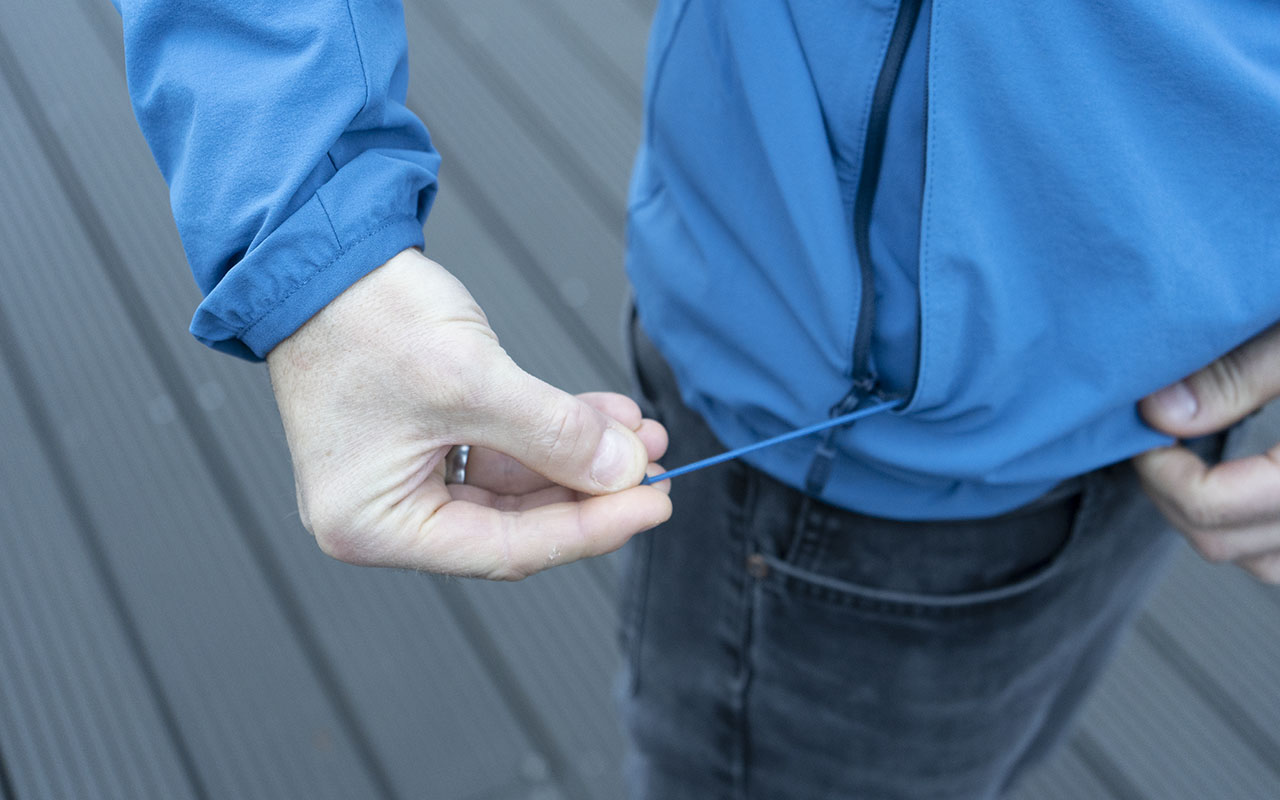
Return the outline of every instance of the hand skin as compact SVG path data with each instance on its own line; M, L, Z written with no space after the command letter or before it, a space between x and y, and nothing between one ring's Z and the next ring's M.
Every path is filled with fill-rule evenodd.
M1133 461L1146 490L1171 523L1184 533L1198 552L1212 562L1234 562L1264 582L1280 585L1280 442L1261 455L1227 461L1211 468L1185 447L1177 446L1156 449L1137 456ZM1280 323L1193 375L1144 399L1138 407L1150 425L1177 438L1192 438L1223 430L1280 395Z
M551 566L609 552L670 516L669 484L637 486L666 450L667 432L624 396L600 392L575 398L526 374L506 355L476 302L453 276L415 250L406 250L350 287L266 357L293 462L301 520L327 555L357 565L399 567L452 575L517 580ZM454 444L472 444L465 485L444 485L444 457Z

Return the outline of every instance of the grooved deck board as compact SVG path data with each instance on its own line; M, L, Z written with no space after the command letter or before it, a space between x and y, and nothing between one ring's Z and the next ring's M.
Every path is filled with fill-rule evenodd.
M1181 677L1139 636L1131 636L1084 710L1080 726L1096 739L1121 772L1149 797L1164 800L1233 800L1275 797L1280 787L1271 768L1262 763L1220 716L1188 687Z
M235 468L245 495L314 629L325 658L351 696L375 752L390 769L394 791L405 797L475 795L517 781L533 787L548 779L523 780L522 765L538 753L489 681L476 679L486 673L429 578L400 572L360 570L325 559L297 522L289 461L263 370L205 350L185 334L185 323L198 298L182 263L181 249L168 217L165 189L121 97L122 86L101 52L93 59L94 43L86 37L71 67L80 69L77 82L50 80L50 97L78 113L59 122L59 133L73 143L76 167L92 175L89 191L118 241L141 290L142 311L156 315L178 368L174 380L184 383L197 402L187 412L201 417ZM61 25L63 39L85 34L81 27ZM30 19L28 31L39 34L43 19ZM130 196L130 205L112 204L118 196Z
M547 150L560 153L566 145L555 133L510 106L468 64L478 57L447 35L429 9L413 3L405 11L411 49L409 105L424 117L446 160L441 173L441 192L450 191L450 170L469 173L491 201L489 213L500 217L527 249L529 262L518 266L547 276L564 307L557 312L573 314L585 323L586 331L607 354L617 380L607 388L622 389L620 323L626 288L622 267L623 211L622 205L602 207L581 195ZM434 61L414 53L438 54ZM526 98L526 105L537 107L533 100ZM602 219L617 220L608 226Z
M616 600L590 578L588 564L574 564L545 573L508 587L471 582L462 586L480 615L521 666L515 677L521 690L530 697L555 731L559 747L576 761L588 798L621 797L620 767L622 736L612 700L613 679L619 665L616 641Z
M1010 797L1014 800L1116 800L1123 800L1116 797L1104 782L1092 773L1077 753L1068 748L1063 748L1038 769L1032 771L1015 787Z
M176 425L172 402L126 320L126 312L96 267L98 258L25 124L24 116L7 87L0 94L0 168L12 197L24 199L0 217L0 239L6 246L3 306L12 338L6 345L23 353L36 378L35 396L56 425L57 440L43 445L57 449L68 465L112 573L116 576L202 780L212 796L279 797L295 791L316 797L376 796L368 774L356 758L291 631L241 541L193 442ZM315 746L319 734L329 737L327 749Z
M22 501L0 503L0 528L6 548L0 563L0 722L0 749L14 797L196 798L139 659L139 654L114 606L70 508L13 382L15 364L5 353L13 342L0 343L0 408L7 411L0 423L5 456L0 459L0 482L6 496Z
M524 0L494 0L482 4L465 0L433 0L425 6L434 28L447 29L440 23L450 18L448 29L460 47L486 66L482 74L486 86L501 88L494 94L503 99L513 95L548 128L547 137L561 141L564 156L555 160L563 171L567 159L581 164L581 180L589 185L574 188L608 208L607 224L620 227L631 166L640 139L641 110L632 93L619 97L582 59L586 51L563 46L550 36L542 20Z

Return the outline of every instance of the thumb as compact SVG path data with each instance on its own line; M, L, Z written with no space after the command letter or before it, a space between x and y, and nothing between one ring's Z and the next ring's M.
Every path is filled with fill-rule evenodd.
M635 486L643 479L649 460L646 447L634 432L582 400L532 377L512 363L485 404L485 424L473 430L470 442L507 454L528 468L558 484L587 494L603 494Z
M1180 438L1191 438L1219 431L1242 419L1280 394L1280 325L1276 325L1190 376L1145 398L1139 405L1140 412L1149 424L1161 431Z

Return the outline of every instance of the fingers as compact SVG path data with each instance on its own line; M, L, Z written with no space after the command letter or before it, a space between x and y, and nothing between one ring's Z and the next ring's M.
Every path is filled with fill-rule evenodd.
M1191 376L1144 399L1138 406L1149 425L1176 437L1192 438L1221 430L1245 417L1280 394L1280 324L1269 329Z
M397 552L394 565L438 573L503 580L517 580L551 567L614 551L637 533L656 526L670 517L672 503L665 492L650 486L639 486L612 494L573 501L559 494L568 490L557 487L546 489L541 497L530 496L522 502L530 507L519 510L500 510L484 503L484 497L475 496L476 501L459 499L444 504L422 523L407 545ZM451 487L465 493L485 492L474 487Z
M1242 559L1238 562L1240 566L1260 580L1269 584L1280 585L1280 553L1271 553L1261 556Z
M1134 462L1145 489L1172 524L1185 534L1197 551L1208 560L1216 562L1236 562L1263 580L1280 581L1280 494L1280 450L1279 446L1264 454L1225 462L1210 469L1196 454L1183 447L1160 448L1138 456Z
M1169 447L1151 451L1135 458L1135 465L1147 491L1158 507L1208 561L1234 562L1264 581L1280 584L1280 445L1265 454L1225 462L1211 468L1185 447ZM1280 394L1280 325L1276 325L1184 380L1147 397L1138 407L1151 426L1182 439L1222 430L1256 410Z
M628 425L597 409L590 403L563 392L523 372L511 362L497 365L469 430L459 432L467 441L508 455L551 482L590 494L602 494L638 485L650 460L644 443ZM629 407L618 409L623 416L633 420L640 412ZM612 407L621 400L596 398L596 402Z
M531 470L512 457L484 447L473 447L468 460L466 484L480 487L502 495L521 495L554 485L548 478ZM631 399L619 394L601 392L578 395L579 399L606 415L630 428L637 436L643 445L648 462L656 462L664 456L668 443L665 427L653 420L643 419L639 407Z
M583 501L590 497L574 490L552 484L537 487L527 492L519 494L512 494L469 484L453 484L446 487L451 498L486 506L505 512L520 512L530 510L554 503ZM654 485L665 494L670 494L670 484L668 480ZM659 474L662 470L660 465L650 464L646 472L650 475Z
M1275 521L1280 528L1280 464L1269 454L1228 461L1210 468L1195 454L1183 447L1168 447L1150 451L1139 456L1135 463L1149 492L1157 495L1176 510L1175 523L1201 529L1225 529Z

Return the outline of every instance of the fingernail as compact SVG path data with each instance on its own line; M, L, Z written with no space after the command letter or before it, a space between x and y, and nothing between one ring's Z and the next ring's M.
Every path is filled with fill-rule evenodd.
M604 432L592 463L591 474L592 480L606 489L622 488L620 484L630 471L632 460L632 448L630 443L622 433L611 427Z
M1185 382L1179 382L1159 391L1152 396L1152 401L1159 409L1161 414L1167 421L1176 422L1190 421L1196 414L1198 410L1198 403L1195 396Z

